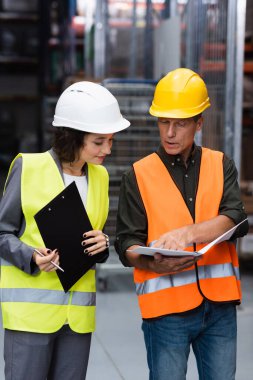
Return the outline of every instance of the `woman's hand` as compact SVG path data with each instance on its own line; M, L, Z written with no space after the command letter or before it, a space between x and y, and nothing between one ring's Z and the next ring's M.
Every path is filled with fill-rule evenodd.
M37 253L34 250L33 256L33 260L39 268L41 271L50 272L55 271L58 269L49 261L53 261L55 264L59 265L59 257L58 250L56 249L52 251L48 249L43 247L44 248L38 248L37 250L41 252L44 256L41 256Z
M83 236L85 239L81 243L84 248L84 253L90 255L94 255L104 251L105 249L109 247L109 237L100 230L93 230L84 233ZM88 245L92 244L91 245L91 246Z

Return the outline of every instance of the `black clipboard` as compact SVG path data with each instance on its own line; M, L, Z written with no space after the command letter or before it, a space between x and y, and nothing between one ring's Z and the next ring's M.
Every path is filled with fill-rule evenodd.
M75 181L68 186L45 206L34 216L43 240L46 247L53 250L57 248L60 256L60 266L64 269L64 273L59 270L56 271L65 293L96 263L104 261L109 256L109 250L107 249L100 253L93 256L89 256L83 252L85 248L80 244L84 240L83 233L93 229L77 188Z

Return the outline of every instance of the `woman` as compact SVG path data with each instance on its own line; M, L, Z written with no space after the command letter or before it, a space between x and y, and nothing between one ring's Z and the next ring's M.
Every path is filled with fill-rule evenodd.
M84 238L80 240L85 254L94 255L104 251L109 246L109 238L102 232L108 213L108 173L102 165L105 158L111 151L114 133L127 128L130 123L121 116L117 100L109 91L100 85L89 82L78 82L67 88L62 94L57 102L53 124L55 128L53 146L49 152L30 154L19 154L11 165L0 207L1 294L3 321L5 331L4 352L6 380L13 379L27 380L64 379L85 379L90 349L91 335L95 328L95 271L93 267L65 294L55 271L60 264L61 254L57 249L51 251L45 247L33 216L69 184L75 181L93 228L93 231L84 231Z

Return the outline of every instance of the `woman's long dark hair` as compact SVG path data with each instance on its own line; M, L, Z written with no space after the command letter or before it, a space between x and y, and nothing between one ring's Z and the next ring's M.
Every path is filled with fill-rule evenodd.
M88 134L88 132L83 132L81 131L63 127L55 127L53 134L53 140L52 147L54 151L58 157L61 162L73 162L79 158L79 150L83 147L84 143L84 136Z

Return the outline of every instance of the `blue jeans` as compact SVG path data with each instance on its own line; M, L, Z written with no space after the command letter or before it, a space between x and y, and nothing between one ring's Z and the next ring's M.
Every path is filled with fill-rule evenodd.
M147 353L147 357L150 374L149 380L186 380L187 364L191 344L196 358L199 376L199 380L234 380L236 369L236 339L237 335L236 306L230 303L216 304L205 301L200 307L187 313L175 315L166 316L162 318L148 321L144 320L142 325Z

